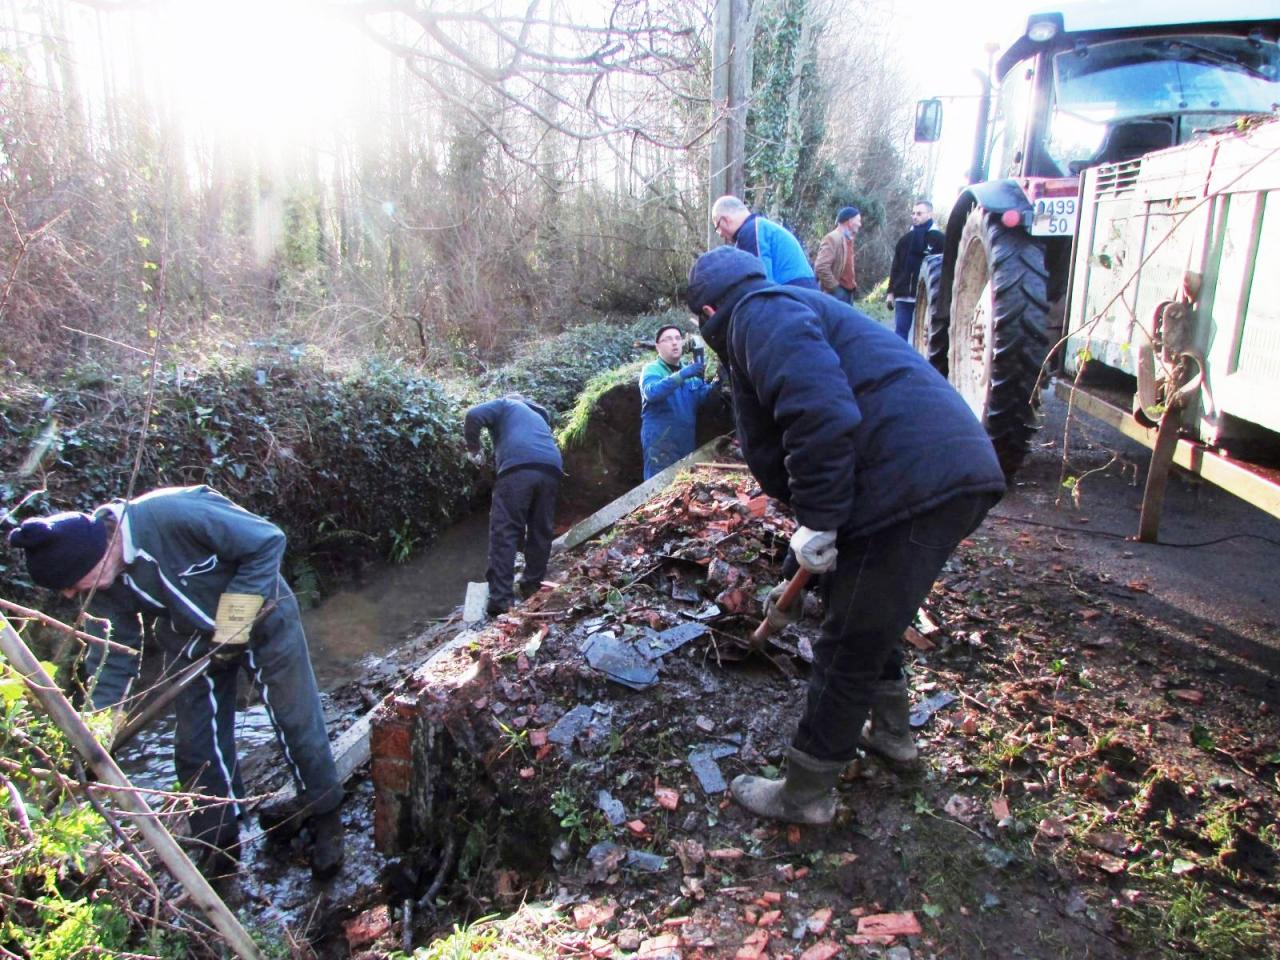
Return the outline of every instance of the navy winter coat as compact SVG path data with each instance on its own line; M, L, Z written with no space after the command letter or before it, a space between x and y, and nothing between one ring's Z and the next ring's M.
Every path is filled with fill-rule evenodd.
M739 439L749 466L766 493L791 505L800 523L814 530L839 530L843 536L861 536L921 514L961 494L1005 491L1003 474L986 433L960 396L928 363L897 336L856 309L822 293L767 283L759 260L731 247L719 247L700 257L691 272L688 303L698 317L704 304L716 308L713 318L701 317L702 333L729 371Z
M542 406L516 393L476 405L467 410L464 420L464 437L467 448L474 453L480 451L480 436L482 429L488 428L494 445L495 469L497 476L518 467L533 466L558 473L562 471L562 457L549 427L550 415Z

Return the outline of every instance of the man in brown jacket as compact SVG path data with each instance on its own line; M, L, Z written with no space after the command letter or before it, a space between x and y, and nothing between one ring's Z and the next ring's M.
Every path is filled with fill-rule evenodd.
M855 274L853 240L861 226L862 217L857 207L848 205L839 211L836 218L837 227L822 238L815 262L815 273L822 290L847 304L851 304L857 291Z

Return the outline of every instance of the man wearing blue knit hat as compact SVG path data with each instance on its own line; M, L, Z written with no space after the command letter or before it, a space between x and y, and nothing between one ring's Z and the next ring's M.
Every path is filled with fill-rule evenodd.
M211 877L236 869L239 854L238 799L244 793L235 748L234 723L238 670L243 665L260 689L312 828L312 871L320 880L336 874L343 859L342 790L331 750L296 598L279 573L286 537L276 525L240 507L207 486L159 489L131 500L115 500L90 514L64 513L29 519L9 535L10 546L23 548L30 580L69 598L89 593L88 612L110 623L115 641L140 649L143 619L152 620L167 659L181 668L215 650L208 670L185 687L176 699L175 768L185 788L208 796L189 815L196 862ZM137 662L112 651L92 694L95 708L114 707L137 671ZM95 648L91 661L103 655Z
M837 212L835 229L825 235L820 243L814 266L816 276L823 291L847 304L852 304L858 292L855 274L854 240L862 224L862 216L857 206L846 206Z

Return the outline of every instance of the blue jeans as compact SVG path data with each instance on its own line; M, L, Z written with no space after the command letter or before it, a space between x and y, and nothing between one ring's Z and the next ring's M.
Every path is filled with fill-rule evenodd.
M895 333L909 343L911 339L911 332L914 320L915 300L905 301L895 298L894 305L894 317Z
M829 291L829 295L846 304L852 305L854 292L853 290L838 285L835 289Z
M806 707L793 740L794 747L818 759L844 761L855 757L858 741L878 680L897 678L901 673L901 639L944 565L962 539L975 530L998 498L995 494L969 494L956 497L928 512L866 536L838 539L837 568L823 575L820 588L825 607L821 636L813 647L813 664L808 686Z

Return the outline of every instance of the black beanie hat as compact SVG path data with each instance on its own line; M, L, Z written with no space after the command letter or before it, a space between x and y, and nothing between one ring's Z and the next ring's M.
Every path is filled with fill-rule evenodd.
M45 517L29 518L9 534L8 543L25 551L27 570L32 581L38 585L53 590L62 590L73 586L86 576L103 557L108 546L108 529L103 521L84 513L64 512Z
M854 217L858 216L860 212L857 207L852 205L841 208L838 212L836 218L837 224L841 224Z

